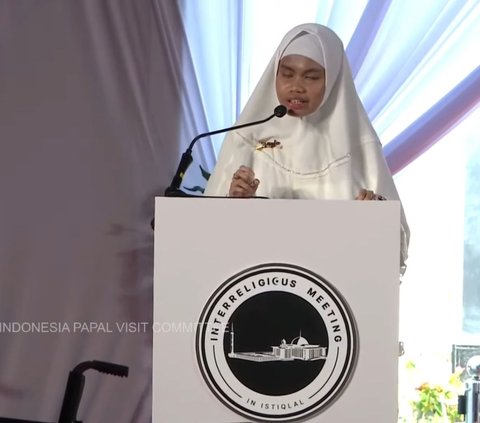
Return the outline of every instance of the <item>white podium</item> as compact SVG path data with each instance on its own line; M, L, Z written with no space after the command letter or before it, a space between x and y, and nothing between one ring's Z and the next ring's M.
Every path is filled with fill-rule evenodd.
M352 422L393 423L397 421L397 392L400 206L399 202L184 198L157 198L155 220L153 381L153 423L230 423L260 421Z

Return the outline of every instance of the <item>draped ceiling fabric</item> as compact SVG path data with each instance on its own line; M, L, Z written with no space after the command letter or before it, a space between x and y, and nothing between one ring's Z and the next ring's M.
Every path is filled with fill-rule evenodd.
M196 134L231 124L241 107L239 99L247 91L236 82L248 65L242 59L249 56L250 33L240 23L248 19L246 1L219 2L232 17L216 16L198 30L198 13L185 13L184 4L209 10L202 1L134 0L129 1L107 0L0 0L0 416L53 422L57 421L68 372L81 361L104 360L130 366L130 375L127 380L87 371L85 389L78 416L88 423L149 423L151 408L151 331L139 325L136 332L124 333L122 323L152 323L152 276L153 234L150 227L155 195L161 195L173 174L181 152ZM393 170L399 170L435 141L478 104L480 86L477 68L387 145L386 153ZM381 31L380 21L391 14L394 6L405 2L366 1L348 49L354 72L361 82L370 57L366 47L373 46ZM229 41L218 55L232 61L228 72L227 91L223 91L222 73L209 62L210 72L199 69L191 38L187 43L185 30L189 29L207 41L211 53L217 51L210 43L216 40ZM214 164L214 149L207 141L195 150L196 160L209 170ZM386 99L366 91L367 102L377 114ZM207 28L221 28L229 36L206 37ZM235 55L229 44L241 48L243 56ZM23 325L18 333L10 333L14 323ZM39 331L32 324L54 323ZM450 1L448 7L476 2ZM204 83L203 77L213 77L217 85ZM331 14L339 19L345 15L337 8ZM81 324L103 324L99 327L74 327ZM352 2L334 2L350 9ZM399 87L405 74L399 73Z

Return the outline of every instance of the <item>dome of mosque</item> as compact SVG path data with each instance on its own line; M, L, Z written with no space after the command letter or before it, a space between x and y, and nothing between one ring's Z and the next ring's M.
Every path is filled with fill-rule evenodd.
M303 337L301 336L297 336L299 337L294 338L291 343L293 345L297 345L301 346L305 345L309 345L308 341Z

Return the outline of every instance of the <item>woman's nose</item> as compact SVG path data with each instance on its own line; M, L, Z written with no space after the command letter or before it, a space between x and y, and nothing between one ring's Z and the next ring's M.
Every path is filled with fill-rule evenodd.
M295 78L292 82L291 86L290 88L291 92L304 92L305 90L305 88L301 79L302 78Z

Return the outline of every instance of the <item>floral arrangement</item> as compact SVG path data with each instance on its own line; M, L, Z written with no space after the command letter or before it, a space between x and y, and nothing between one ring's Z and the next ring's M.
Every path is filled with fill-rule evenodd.
M463 384L461 377L464 372L462 368L453 373L445 384L434 384L427 382L423 383L415 389L415 398L409 402L417 422L447 422L452 423L462 421L461 417L458 413L458 395L462 393ZM410 365L415 366L412 362Z

